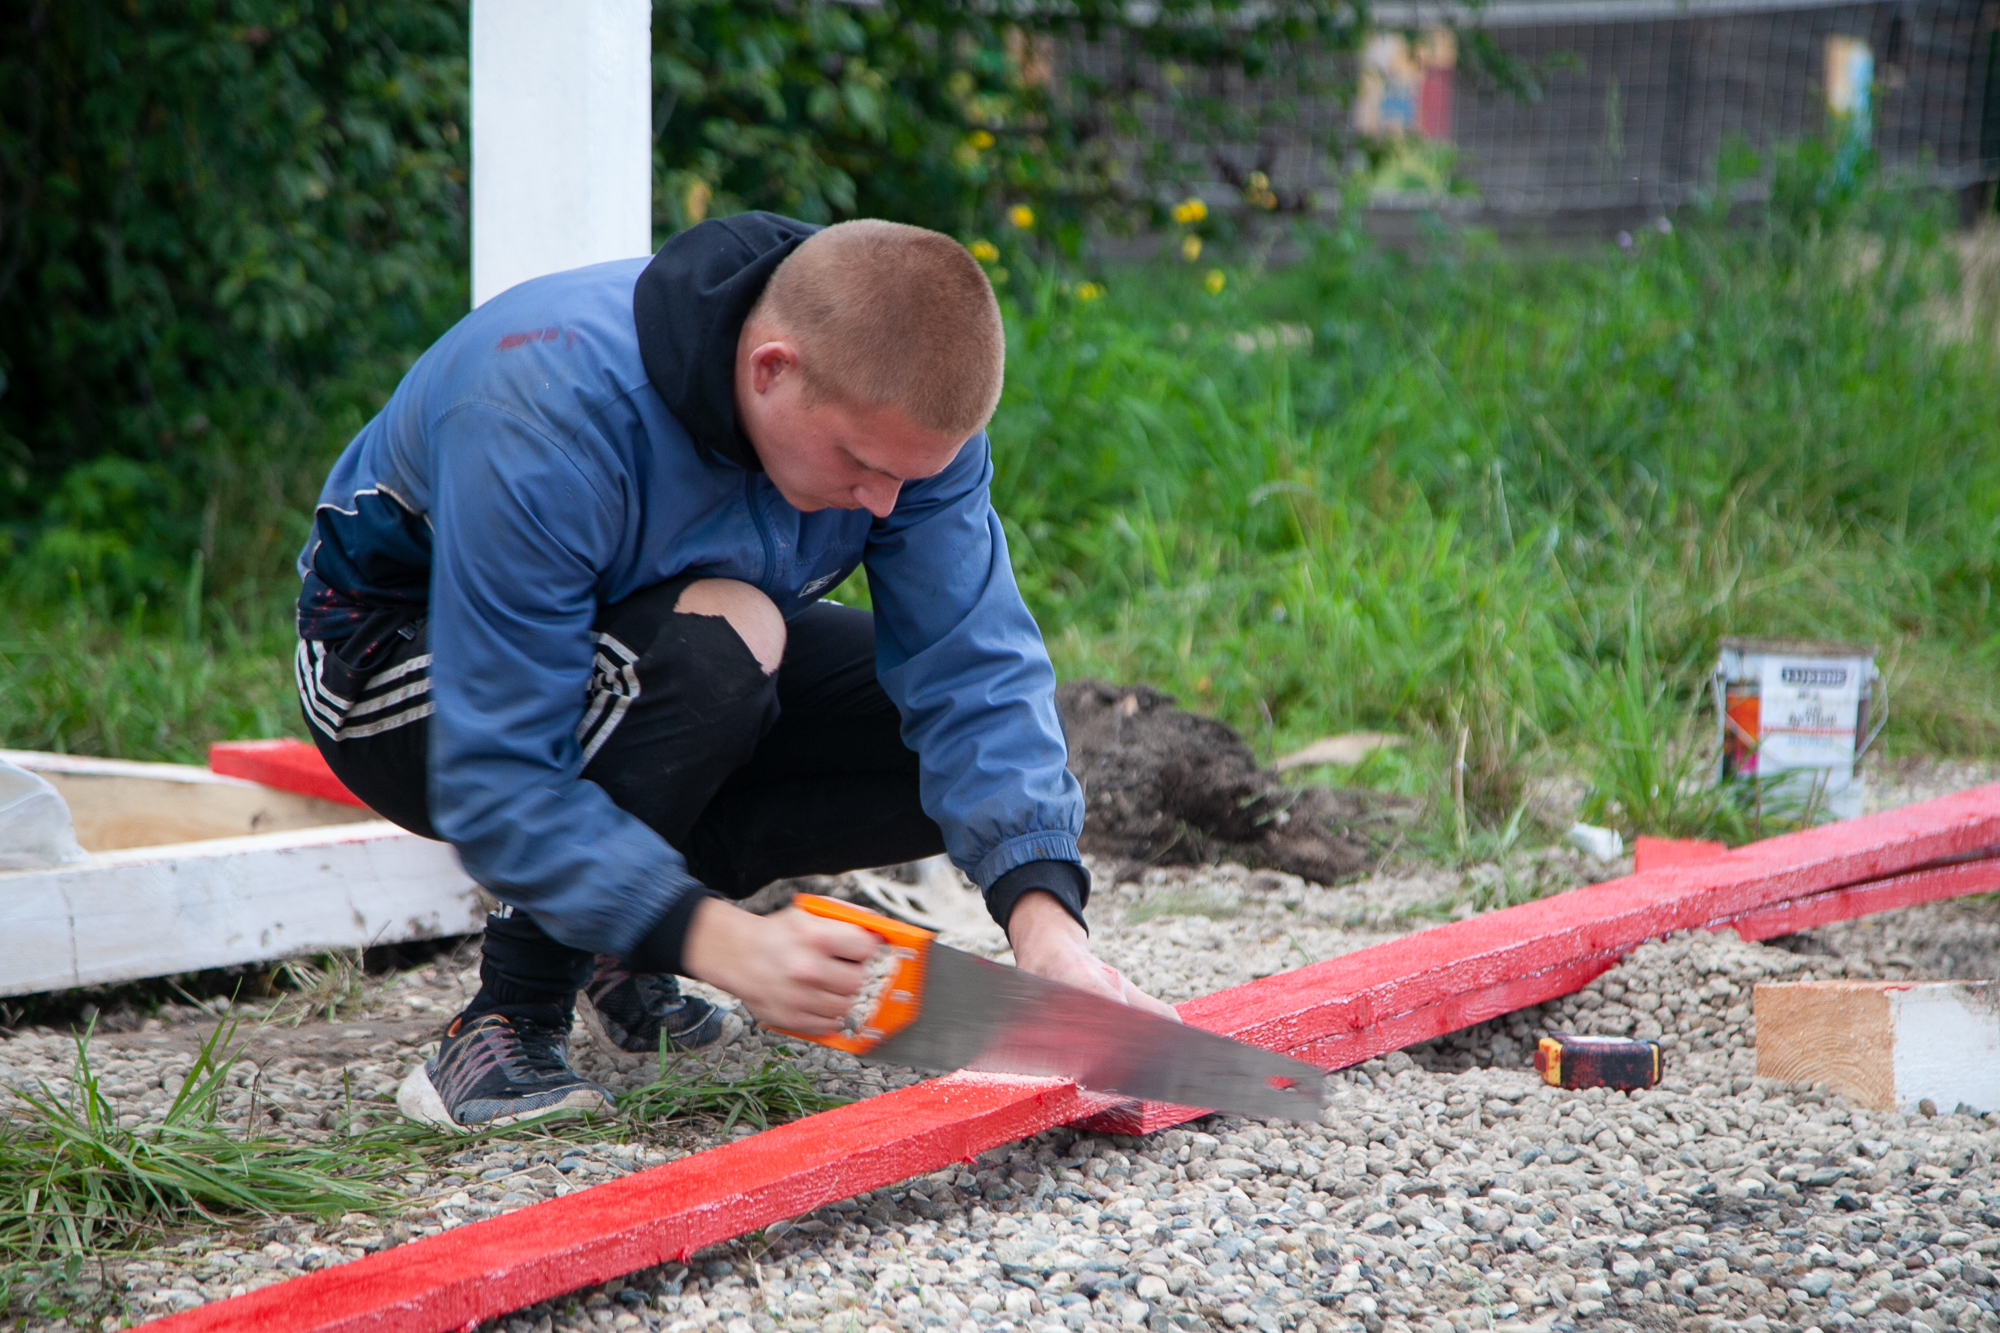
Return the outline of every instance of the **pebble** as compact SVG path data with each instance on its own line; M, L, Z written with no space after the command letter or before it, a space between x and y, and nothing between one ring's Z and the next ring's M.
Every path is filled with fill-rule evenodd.
M1059 1129L660 1267L487 1322L492 1333L622 1328L733 1333L803 1330L1106 1333L1129 1328L1388 1333L1665 1328L1782 1333L1967 1329L2000 1333L2000 1116L1883 1114L1857 1110L1826 1090L1756 1079L1749 988L1762 978L1911 975L1931 948L1991 977L2000 958L2000 906L1987 901L1906 909L1859 931L1824 930L1775 948L1699 932L1645 945L1578 994L1328 1076L1323 1122L1303 1127L1214 1116L1143 1139ZM1100 887L1092 912L1097 947L1141 985L1176 1000L1363 947L1449 915L1476 878L1410 865L1334 890L1228 866L1147 873L1140 881ZM405 1178L410 1208L396 1218L286 1219L188 1236L115 1265L120 1309L108 1327L187 1308L674 1158L718 1140L713 1127L682 1126L618 1143L485 1142ZM350 1093L366 1114L385 1114L397 1080L476 983L469 954L389 979L338 1024L301 1024L298 1041L264 1045L231 1083L228 1115L265 1117L274 1133L324 1138ZM1667 1081L1638 1094L1549 1089L1525 1065L1535 1037L1552 1029L1655 1036L1668 1048ZM128 1114L154 1118L189 1061L183 1019L158 1031L100 1038L93 1050L109 1096ZM0 1077L61 1083L73 1048L67 1035L27 1032L0 1042ZM813 1047L795 1057L827 1091L859 1097L911 1080ZM1501 873L1583 883L1612 872L1565 848ZM717 1072L745 1069L790 1045L754 1031L721 1055ZM577 1062L596 1076L631 1082L601 1061L578 1030ZM367 1029L337 1061L316 1046L359 1022ZM27 1329L82 1328L29 1317Z

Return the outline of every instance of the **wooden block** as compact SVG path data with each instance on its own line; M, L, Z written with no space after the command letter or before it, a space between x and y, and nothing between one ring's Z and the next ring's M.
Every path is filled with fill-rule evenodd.
M2000 984L1982 981L1905 982L1849 980L1759 984L1754 989L1758 1075L1790 1081L1825 1083L1866 1109L1915 1111L1925 1099L1945 1113L1964 1103L1981 1112L2000 1109Z

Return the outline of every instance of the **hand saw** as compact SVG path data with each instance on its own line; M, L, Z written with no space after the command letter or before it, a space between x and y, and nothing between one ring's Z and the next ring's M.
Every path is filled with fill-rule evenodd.
M1088 1090L1253 1116L1316 1122L1322 1102L1322 1071L1306 1063L1174 1021L942 945L927 931L834 899L802 893L792 904L810 914L859 926L881 937L887 946L874 962L868 987L838 1033L805 1038L874 1062L938 1071L971 1070L1071 1079Z

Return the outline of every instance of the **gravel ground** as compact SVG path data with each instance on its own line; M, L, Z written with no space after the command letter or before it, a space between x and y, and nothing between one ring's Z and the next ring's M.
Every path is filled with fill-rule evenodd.
M1124 1327L1407 1330L1662 1328L1776 1330L2000 1328L1993 1271L2000 1248L2000 1116L1869 1114L1822 1090L1755 1078L1749 987L1762 978L1903 974L1887 960L1810 956L1700 933L1646 946L1577 996L1329 1077L1329 1103L1320 1126L1261 1125L1218 1116L1144 1140L1056 1131L950 1170L827 1208L751 1238L487 1324L510 1333L598 1327L698 1330L991 1328L1092 1333ZM1533 1037L1551 1029L1661 1036L1669 1049L1669 1080L1646 1093L1559 1092L1520 1067Z
M1284 1127L1213 1117L1145 1140L1057 1131L705 1252L487 1325L515 1332L599 1327L746 1330L1207 1328L1457 1330L1489 1328L1999 1329L2000 1116L1905 1117L1856 1111L1831 1093L1755 1080L1749 986L1762 977L1992 975L2000 970L2000 903L1984 901L1917 908L1760 947L1706 934L1646 946L1581 994L1331 1076L1324 1124ZM1147 988L1174 1001L1367 946L1438 919L1629 870L1554 847L1459 873L1411 862L1339 889L1231 866L1158 872L1101 891L1092 911L1099 949ZM625 1143L530 1135L473 1145L435 1171L406 1176L409 1210L390 1218L282 1219L250 1229L210 1231L106 1266L127 1320L189 1307L678 1157L718 1141L716 1125L630 1126ZM255 1114L289 1137L325 1138L349 1102L387 1116L396 1082L476 985L472 952L373 983L339 1021L263 1026L239 1070L230 1116ZM1535 1037L1551 1029L1661 1036L1669 1051L1669 1081L1648 1093L1558 1092L1524 1068ZM94 1062L126 1115L156 1118L210 1018L186 1007L94 1043ZM753 1032L716 1057L724 1077L782 1053L834 1096L865 1097L913 1078ZM74 1049L67 1035L27 1031L0 1042L0 1079L62 1081ZM1878 785L1876 798L1922 798L1992 776L1930 766ZM651 1077L604 1061L578 1026L578 1065L617 1087ZM955 939L993 953L994 935Z

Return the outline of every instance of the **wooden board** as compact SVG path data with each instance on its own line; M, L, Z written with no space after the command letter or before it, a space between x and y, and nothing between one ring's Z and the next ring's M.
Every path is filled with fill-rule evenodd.
M226 776L192 765L133 762L38 752L0 751L0 758L47 780L68 805L77 840L86 851L97 852L206 840L370 820L374 815L362 808Z
M418 838L386 822L370 821L270 834L113 851L76 866L0 873L0 995L23 994L250 963L307 953L474 932L482 928L485 908L479 892L447 845Z
M1759 941L1865 915L1955 897L2000 891L2000 857L1949 864L1843 887L1756 909L1716 924L1714 928L1733 928L1744 940Z
M215 772L338 803L366 808L339 780L314 745L288 738L263 740L220 742L210 745L209 767Z
M1668 865L1709 859L1727 852L1727 846L1720 841L1658 837L1641 834L1633 839L1634 872L1642 872Z
M1865 979L1758 984L1754 989L1758 1075L1791 1081L1824 1083L1866 1109L1916 1111L1925 1100L1946 1113L1965 1103L1978 1112L2000 1109L2000 984L1983 981L1902 982Z
M1179 1006L1187 1022L1325 1065L1351 1063L1422 1038L1409 1034L1385 1046L1381 1034L1411 1029L1403 1020L1428 1009L1453 1026L1421 1033L1433 1036L1527 1002L1518 998L1562 985L1574 990L1604 965L1650 939L1736 920L1762 908L1793 902L1848 885L1870 882L2000 844L2000 784L1896 811L1767 840L1713 858L1673 865L1427 930L1361 951L1219 992ZM1957 889L1966 893L1994 863L1980 862ZM1477 998L1491 990L1497 998L1482 1004Z
M1058 1125L1096 1102L1062 1079L1029 1080L963 1073L884 1094L632 1175L148 1324L159 1333L384 1333L390 1330L461 1330L547 1297L670 1260L683 1261L698 1249L886 1183L968 1160L981 1151Z

